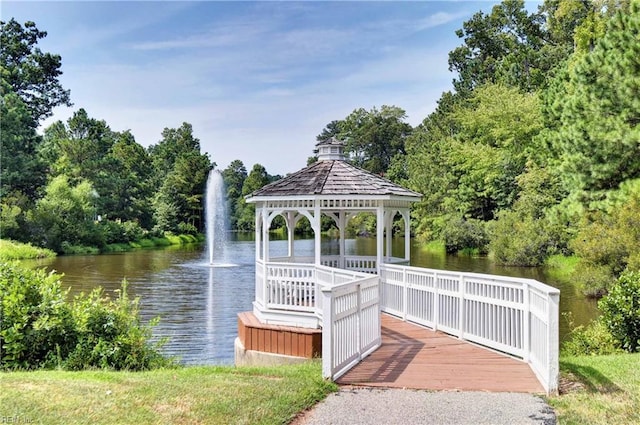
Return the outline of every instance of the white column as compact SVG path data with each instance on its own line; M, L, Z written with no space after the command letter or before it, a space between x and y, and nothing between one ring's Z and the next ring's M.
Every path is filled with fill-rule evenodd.
M256 261L261 259L261 229L262 229L261 224L262 220L261 219L261 212L262 208L257 206L256 205L255 222L255 257Z
M338 228L339 226L339 258L340 256L339 265L340 268L345 268L345 235L347 218L347 212L341 211L339 213Z
M314 231L314 237L315 245L314 243L315 257L314 262L317 266L321 264L321 212L320 205L318 200L316 200L315 203L313 221L311 224Z
M287 227L288 239L288 256L293 258L294 254L294 235L295 223L296 223L295 219L295 215L293 211L288 211L285 217Z
M263 249L263 258L265 262L268 262L270 258L269 251L269 226L268 213L265 207L262 213L262 235L263 241L262 239Z
M410 221L410 210L403 210L402 213L405 225L404 228L405 240L404 259L410 263L410 248L411 244Z
M385 213L385 231L386 229L385 235L386 245L385 262L388 262L392 255L392 226L394 215L394 210L386 210Z
M376 240L377 244L377 255L376 264L377 272L380 276L381 272L381 265L383 261L384 241L384 210L381 201L377 208L377 224L376 222L377 230L377 236Z

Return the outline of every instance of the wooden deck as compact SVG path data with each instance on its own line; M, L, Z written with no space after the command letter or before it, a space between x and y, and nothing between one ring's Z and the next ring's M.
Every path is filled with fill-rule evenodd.
M432 330L402 321L386 314L382 314L382 343L381 347L336 381L342 385L347 385L438 390L544 393L544 389L529 366L521 361Z

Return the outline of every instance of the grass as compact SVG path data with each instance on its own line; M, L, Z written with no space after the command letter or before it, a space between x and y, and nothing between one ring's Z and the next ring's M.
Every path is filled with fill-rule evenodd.
M0 239L0 261L7 261L25 259L36 259L54 257L56 256L55 252L44 248L35 247L30 244L27 244L5 239Z
M122 372L100 371L69 372L61 371L9 372L0 373L0 418L10 418L15 423L80 424L146 424L169 423L210 424L288 424L301 412L309 408L337 389L336 385L321 378L321 365L319 361L311 361L303 364L261 368L237 368L221 366L189 367L143 372ZM562 357L560 362L561 372L561 395L547 398L548 402L556 412L559 424L571 425L640 424L640 353L603 356Z
M0 417L19 418L20 423L73 424L146 424L169 423L210 424L287 424L300 412L312 406L337 388L334 384L321 378L321 364L316 360L304 364L262 368L238 368L218 366L181 368L144 372L117 372L101 371L67 372L61 371L5 372L0 374Z
M640 353L598 356L562 357L560 361L561 377L561 390L563 394L548 399L549 404L555 409L558 416L558 423L568 425L579 424L583 425L614 424L640 424Z
M165 247L173 245L183 245L200 242L204 241L204 236L200 235L196 236L192 235L180 234L182 235L167 235L164 237L155 237L145 238L127 243L118 243L108 244L103 250L103 252L123 252L138 249L160 247Z
M544 265L548 274L559 280L568 280L574 272L581 258L574 256L554 255L547 258Z
M420 248L422 251L431 253L436 254L445 254L446 252L445 245L444 241L429 241L429 242L421 246Z

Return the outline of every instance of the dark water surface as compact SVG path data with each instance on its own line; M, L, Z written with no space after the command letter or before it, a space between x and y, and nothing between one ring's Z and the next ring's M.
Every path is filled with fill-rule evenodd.
M167 354L178 356L184 364L233 364L233 345L237 332L237 313L251 310L255 292L255 243L250 240L235 240L228 243L224 259L229 263L224 267L205 267L205 249L203 245L136 251L124 253L88 256L63 256L47 261L47 267L64 274L63 285L71 288L72 293L89 292L96 286L102 286L109 295L119 288L123 279L128 280L130 296L140 297L141 316L145 321L160 315L160 323L154 330L154 336L170 338L165 348ZM539 268L498 267L488 259L431 254L422 250L415 242L412 248L411 265L422 267L532 278L559 288L561 292L560 312L571 311L576 324L586 323L597 315L595 303L584 298L575 287L556 281ZM360 238L347 241L347 254L375 255L376 239ZM296 255L313 255L313 240L295 240ZM285 255L287 247L287 241L272 241L270 247L271 256ZM323 244L323 253L337 253L338 245L336 240L325 240ZM403 239L394 240L394 255L400 256L404 245ZM561 316L560 321L561 340L568 331L567 321Z

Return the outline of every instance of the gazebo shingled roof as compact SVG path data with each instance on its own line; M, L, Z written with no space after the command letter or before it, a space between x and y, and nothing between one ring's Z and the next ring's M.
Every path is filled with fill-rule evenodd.
M308 166L277 181L271 183L252 193L249 197L296 196L337 195L353 195L392 196L413 197L420 198L421 194L412 191L395 184L390 181L341 160L322 160Z

